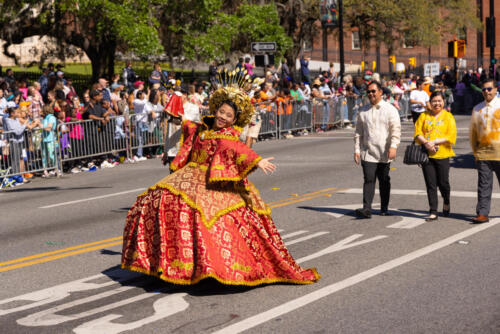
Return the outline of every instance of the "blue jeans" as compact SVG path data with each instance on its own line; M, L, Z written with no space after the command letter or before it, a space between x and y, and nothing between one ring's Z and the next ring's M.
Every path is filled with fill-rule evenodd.
M147 123L139 122L136 123L135 132L136 138L138 146L137 151L137 156L142 158L143 154L144 136L145 131L146 133L148 129Z

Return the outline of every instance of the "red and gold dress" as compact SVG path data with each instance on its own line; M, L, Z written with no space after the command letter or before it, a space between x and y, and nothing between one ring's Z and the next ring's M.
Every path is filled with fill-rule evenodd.
M261 199L257 190L247 177L261 159L256 153L239 141L240 130L232 127L215 131L209 129L214 116L205 116L202 126L187 120L183 126L183 145L170 167L175 171L140 195L128 213L124 234L122 258L122 268L156 276L168 282L179 284L194 284L205 278L211 277L224 284L241 285L255 285L279 282L305 284L316 282L320 276L314 269L303 270L289 254L270 216L271 211Z

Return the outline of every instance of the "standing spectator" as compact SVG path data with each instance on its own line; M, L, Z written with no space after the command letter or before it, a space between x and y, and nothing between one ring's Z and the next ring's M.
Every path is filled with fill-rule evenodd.
M6 71L6 75L4 78L5 82L7 82L7 83L11 89L14 87L15 87L16 81L15 76L14 78L14 73L12 69L7 69Z
M126 60L126 65L124 68L122 73L123 83L129 92L133 90L134 86L134 84L138 79L138 78L135 72L132 67L132 64L130 60Z
M244 63L245 71L246 69L248 75L253 78L254 74L253 71L254 67L254 63L252 62L250 57L246 57L245 60L245 65Z
M143 156L143 146L145 141L145 137L148 130L148 118L147 111L145 107L148 102L149 93L145 95L144 91L139 90L136 97L133 101L133 105L135 118L135 135L137 142L138 147L136 156L134 156L134 161L143 161L148 159Z
M2 118L2 115L6 114L5 113L7 108L8 102L4 95L4 92L1 88L0 90L0 122Z
M98 88L97 88L102 94L102 99L111 102L111 98L110 94L111 94L110 90L108 88L108 81L104 78L99 78L98 81Z
M307 84L309 84L311 83L310 76L310 72L308 67L309 65L310 58L305 58L302 56L300 60L300 65L302 80L303 81Z
M111 86L111 95L110 93L111 101L111 106L114 111L114 113L118 114L118 101L120 101L120 93L123 88L124 87L120 84L115 82Z
M154 68L150 75L149 79L148 80L151 86L156 84L160 85L163 84L161 83L166 84L167 80L162 72L160 63L156 62L155 64L154 62Z
M429 99L429 95L423 90L423 81L418 79L417 84L417 89L412 91L410 94L411 112L414 125L421 114L427 109L425 108L430 109Z
M430 99L431 109L421 114L415 125L415 133L414 137L420 144L425 146L429 156L429 161L422 165L422 169L425 182L430 210L430 214L425 221L430 221L437 220L437 209L438 203L437 190L438 186L443 198L443 216L448 217L450 209L449 158L455 155L452 148L456 141L456 124L453 115L444 109L445 99L444 95L440 91L436 91L431 94Z
M209 68L209 80L212 86L213 87L217 87L217 64L215 60L213 60L210 65Z
M497 96L497 86L493 77L485 80L482 85L482 93L485 100L473 108L470 126L470 142L473 152L475 158L478 175L477 197L476 216L473 220L474 223L484 223L489 221L488 214L489 216L493 184L493 171L496 175L500 183L500 141L498 135L500 131L500 124L497 113L500 108L500 100Z
M142 81L136 81L134 84L134 88L133 92L131 96L132 99L135 99L137 96L137 92L139 91L143 91L144 89L144 82Z
M321 85L319 88L319 90L324 97L323 100L323 113L321 123L321 130L326 131L328 127L328 124L330 120L330 99L332 98L333 94L330 88L326 82L325 78L320 78Z
M240 69L240 71L243 71L244 69L244 58L242 57L240 57L238 62L236 66L235 65L235 69Z
M66 96L67 101L70 103L76 95L77 97L78 95L76 91L76 90L72 84L73 84L73 79L69 77L66 80L66 85L65 83L64 89Z
M49 63L48 66L48 73L49 71L48 75L49 77L51 76L55 76L55 65L53 63Z
M378 178L380 191L381 203L381 209L380 214L384 216L388 214L388 209L391 187L389 174L390 168L390 163L396 156L397 148L400 142L401 132L401 127L399 115L396 109L389 103L382 99L382 87L379 82L371 82L368 86L368 98L371 104L361 108L357 116L355 132L355 145L354 160L357 165L361 164L363 168L364 181L363 188L363 208L355 211L356 215L360 218L371 218L372 201L374 196L376 179Z
M48 170L50 168L56 167L56 159L55 155L56 145L56 136L57 122L56 118L53 114L55 110L49 106L51 105L45 105L43 108L42 134L42 164L44 171L42 177L48 177L55 174L53 172L49 173Z
M93 123L89 124L88 128L84 129L85 141L90 154L101 153L97 151L102 150L102 147L98 147L98 142L100 138L101 140L100 134L109 121L109 114L107 110L102 107L101 102L103 99L103 94L98 90L92 90L90 93L91 100L88 104L84 110L83 115L83 119L90 119L94 121Z
M69 137L71 149L71 158L82 157L83 147L83 140L84 136L83 132L83 128L81 124L83 107L80 103L78 96L73 98L70 114L66 118L66 123L71 122L69 126ZM73 158L73 162L71 172L76 173L80 172L80 169L78 168L79 160Z
M299 91L303 97L304 100L310 100L311 98L311 90L310 86L303 81L301 81Z
M24 144L24 132L26 128L31 129L41 124L37 121L30 124L28 123L22 124L19 120L19 110L14 108L9 107L7 110L8 118L3 118L3 127L5 132L7 132L7 139L9 143L9 152L12 171L13 174L18 174L22 172L21 168L22 152Z
M284 57L281 66L281 76L283 87L285 87L287 83L292 81L289 68L287 63L287 59L285 58Z
M43 101L40 96L37 92L35 88L36 87L31 86L29 87L28 88L28 96L27 101L30 102L30 106L32 118L35 120L40 118L41 117L42 109L44 105Z

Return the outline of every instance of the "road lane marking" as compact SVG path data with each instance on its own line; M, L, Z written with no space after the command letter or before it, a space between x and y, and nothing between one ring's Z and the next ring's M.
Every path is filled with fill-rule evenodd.
M77 334L116 334L138 328L150 323L163 319L177 313L184 311L189 307L189 303L184 300L184 298L188 293L177 293L168 295L157 300L153 303L154 315L135 321L127 323L114 323L110 321L123 317L122 315L116 314L112 314L93 320L87 322L73 329L73 332Z
M66 257L80 254L104 248L122 244L122 236L118 236L112 238L94 242L89 244L75 246L59 250L52 252L38 254L18 259L14 259L9 261L3 262L4 267L0 263L0 272L3 272L33 265L52 261ZM339 190L345 190L342 188L327 188L316 192L300 195L306 197L292 198L287 198L288 201L279 203L280 204L269 205L270 208L276 208L301 202L320 197L329 196ZM118 242L104 243L108 240L113 240L114 238ZM45 257L43 256L51 255L47 253L57 254L58 253L64 253L62 254ZM68 252L73 249L77 249L79 248L84 248L76 251ZM37 260L22 262L31 259L35 259L38 258ZM9 263L19 263L12 265L6 265ZM90 247L86 247L95 244L98 246ZM114 196L120 193L110 194ZM305 195L316 194L311 196L305 196ZM324 193L324 191L329 191L329 193ZM131 190L126 192L132 192Z
M323 231L315 233L311 235L310 235L295 239L285 243L286 245L287 246L288 246L304 241L320 236L327 234L329 234L329 232Z
M98 289L112 285L119 284L141 276L142 274L135 272L117 269L107 272L106 275L102 273L58 285L48 288L14 297L0 300L0 306L12 303L16 305L16 302L32 302L20 306L13 306L10 308L0 308L0 316L22 311L52 303L63 299L69 296L73 292L79 292ZM92 283L93 280L112 277L113 280L101 283Z
M98 241L88 243L74 246L62 249L49 252L41 253L30 256L25 257L12 260L0 263L0 267L3 266L10 264L21 262L33 259L51 255L59 253L65 252L76 249L88 247L94 245L108 242L112 241L121 240L123 236L117 236L119 237L115 237Z
M391 195L410 195L427 196L426 190L414 189L391 189ZM477 192L465 191L451 191L451 197L470 198L477 198ZM340 190L336 193L345 194L363 194L363 188L345 188L345 190ZM500 199L500 193L493 193L492 198ZM379 194L379 190L377 188L376 193Z
M117 196L134 192L138 192L143 191L147 188L138 188L136 189L120 192L104 195L77 200L76 200L65 202L49 205L38 207L41 209L45 209L62 206L74 204L99 199Z
M382 239L387 238L387 236L383 235L378 236L354 242L353 241L363 236L362 234L355 234L348 237L322 250L304 257L300 258L295 261L298 263L302 263L319 257L346 249L354 247L376 241Z
M367 270L338 282L334 283L298 298L291 300L269 310L255 315L243 320L223 328L211 334L230 334L239 333L264 323L275 318L286 314L333 294L344 289L352 286L383 273L398 267L450 245L458 241L497 225L500 223L500 219L496 218L489 222L469 229L407 254Z
M33 327L34 326L51 326L72 320L76 320L82 317L89 316L94 314L93 310L74 315L61 315L56 313L67 309L73 307L99 300L108 297L136 288L136 286L122 286L111 290L105 291L101 293L93 295L70 302L59 305L36 313L31 314L25 317L18 319L17 322L20 325Z
M302 230L294 232L281 236L282 240L296 236L302 234L309 232L305 230Z

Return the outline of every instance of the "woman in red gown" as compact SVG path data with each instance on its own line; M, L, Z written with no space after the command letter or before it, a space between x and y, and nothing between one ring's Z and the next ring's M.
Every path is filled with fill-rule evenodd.
M270 162L273 158L263 159L239 140L241 127L248 123L253 113L253 107L248 96L237 87L219 88L210 98L210 108L212 115L204 117L202 125L187 121L183 124L182 147L170 167L175 171L140 195L128 214L124 231L122 259L122 268L156 276L167 282L178 284L194 284L205 278L211 277L224 284L252 286L278 282L304 284L316 282L321 276L313 269L305 270L296 263L287 250L270 216L271 211L263 201L254 185L247 179L247 175L259 167L266 173L274 171L275 165Z

